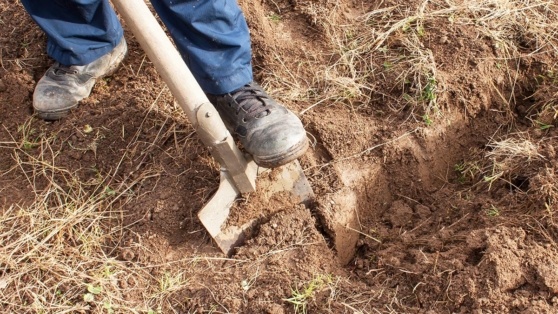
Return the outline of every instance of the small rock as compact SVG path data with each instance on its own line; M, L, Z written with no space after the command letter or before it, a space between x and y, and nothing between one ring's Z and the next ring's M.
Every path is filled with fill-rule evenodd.
M404 202L400 200L393 202L390 208L386 214L388 220L389 220L393 227L397 228L398 227L405 226L408 222L412 220L413 210Z
M558 294L558 273L556 270L556 265L549 261L548 260L547 264L540 264L536 266L537 272L542 281L547 288L554 294Z
M430 217L432 213L429 207L422 205L421 206L420 204L415 206L415 210L419 217L423 219Z
M135 257L135 253L132 250L128 249L123 249L121 252L121 258L126 261L130 261Z
M284 314L284 311L282 306L278 304L270 304L266 310L265 314Z
M399 258L395 257L390 257L388 260L389 265L395 267L399 267L401 264L401 262Z
M250 290L249 292L248 290L247 297L250 299L254 299L255 297L256 291L254 290Z
M7 90L7 86L5 84L1 79L0 82L0 92L3 92Z
M487 298L479 298L477 301L480 306L488 306L486 305L490 304L490 302Z
M356 262L356 266L358 269L362 269L364 268L364 264L363 260L359 259Z
M83 155L81 152L77 151L71 151L69 154L70 157L76 160L81 160Z

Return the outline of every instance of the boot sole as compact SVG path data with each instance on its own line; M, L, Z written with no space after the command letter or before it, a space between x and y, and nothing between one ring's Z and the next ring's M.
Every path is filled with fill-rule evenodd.
M282 166L291 162L295 160L304 155L307 150L309 146L309 141L306 137L305 140L298 145L293 147L287 152L279 155L267 156L252 156L254 160L257 165L266 168L274 168Z
M65 109L53 112L54 111L41 111L35 110L35 111L40 119L48 121L54 121L59 120L63 118L68 114L70 110L76 107L77 107L77 103L76 105Z

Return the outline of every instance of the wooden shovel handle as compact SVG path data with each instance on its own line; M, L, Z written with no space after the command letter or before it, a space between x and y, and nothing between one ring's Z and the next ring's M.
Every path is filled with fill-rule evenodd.
M212 154L219 162L224 169L229 172L238 190L242 193L254 192L255 188L255 176L249 168L249 164L235 144L219 115L204 93L178 52L143 0L112 0L112 2L132 32L168 87L178 103L187 115L204 144L209 147Z

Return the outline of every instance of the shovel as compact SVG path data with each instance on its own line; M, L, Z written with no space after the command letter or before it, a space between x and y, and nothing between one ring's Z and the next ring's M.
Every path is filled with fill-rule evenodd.
M264 169L260 168L239 150L216 110L210 102L179 54L143 0L111 0L121 15L166 84L196 130L202 141L221 166L219 188L209 201L198 213L198 217L218 246L225 254L230 255L233 249L243 242L245 230L252 225L254 220L241 226L225 226L231 207L240 194L256 192L256 178ZM273 182L258 182L259 187L258 191L267 195L288 190L301 203L307 204L314 196L311 188L298 162L295 161L276 170Z

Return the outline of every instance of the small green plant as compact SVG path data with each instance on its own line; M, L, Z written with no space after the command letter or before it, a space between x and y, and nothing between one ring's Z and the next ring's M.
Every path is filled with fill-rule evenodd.
M152 309L150 308L148 309L146 314L162 314L163 312L162 313L162 309L163 308L159 307L156 309ZM211 313L210 311L209 313Z
M487 215L491 217L496 217L500 215L500 210L496 207L494 205L490 205L492 206L487 210Z
M402 96L403 99L408 102L413 102L414 100L412 96L407 93L404 93ZM406 84L408 84L407 80L405 83Z
M106 186L104 190L104 196L105 196L109 197L114 196L116 195L116 191L109 186Z
M537 125L540 130L546 130L551 128L555 126L551 124L547 124L543 122L536 120L533 121L537 124Z
M38 141L39 136L36 135L36 131L35 129L31 127L31 120L28 120L28 121L18 127L18 132L21 133L21 141L20 148L24 149L25 150L29 150L39 145L39 139Z
M503 172L497 172L499 173L495 173L492 175L487 175L483 176L483 181L489 184L488 190L490 190L493 183L503 175Z
M433 121L428 114L424 114L422 117L423 121L427 126L431 126L433 123Z
M176 283L180 282L180 279L177 277L173 277L170 273L166 272L162 275L160 282L159 280L160 286L161 293L162 292L164 292L172 288Z
M540 74L536 76L536 79L537 83L542 84L546 83L549 84L553 84L553 85L558 83L558 73L554 71L550 70L545 73L547 74Z
M301 313L306 314L308 301L313 297L314 293L321 290L326 286L332 283L331 275L318 275L300 290L296 289L292 289L292 297L283 300L293 304L294 306L295 313Z
M427 75L427 81L426 85L422 88L421 93L419 97L419 101L425 103L425 114L421 117L426 125L429 126L433 124L433 120L430 114L439 115L439 110L437 106L437 82L435 78L431 75Z
M451 13L453 14L450 14L448 17L448 21L451 23L449 24L454 24L456 20L456 18L455 14Z
M95 299L95 295L97 295L101 293L102 292L102 288L99 286L94 286L90 284L87 285L87 291L89 292L83 295L83 300L86 302L93 302Z
M168 272L165 272L162 276L159 282L160 293L165 294L171 293L172 292L178 289L186 283L186 281L183 277L184 273L183 272L176 274L172 274Z
M428 77L427 83L423 89L422 92L422 100L430 102L435 102L437 98L437 82L435 78L433 77Z
M280 22L281 20L281 16L275 13L273 13L269 15L268 18L272 21L276 23Z
M413 16L408 18L404 21L404 22L401 28L401 29L403 32L407 32L413 29L413 26L417 25L417 17Z
M458 179L457 179L460 184L465 184L467 181L466 172L467 166L465 162L462 162L454 165L454 169L459 175Z
M425 29L424 29L423 25L418 25L416 28L417 34L419 37L423 37L426 33Z
M474 180L483 172L477 163L470 161L463 161L454 165L454 171L459 175L458 182L462 184L470 182Z
M106 313L110 314L114 313L114 311L112 303L108 301L104 301L103 304L103 308L108 312Z
M463 173L465 171L466 167L466 166L465 162L461 162L454 165L454 170L460 173Z
M384 69L386 69L386 70L391 68L393 67L393 63L389 62L390 61L385 61L383 64Z

